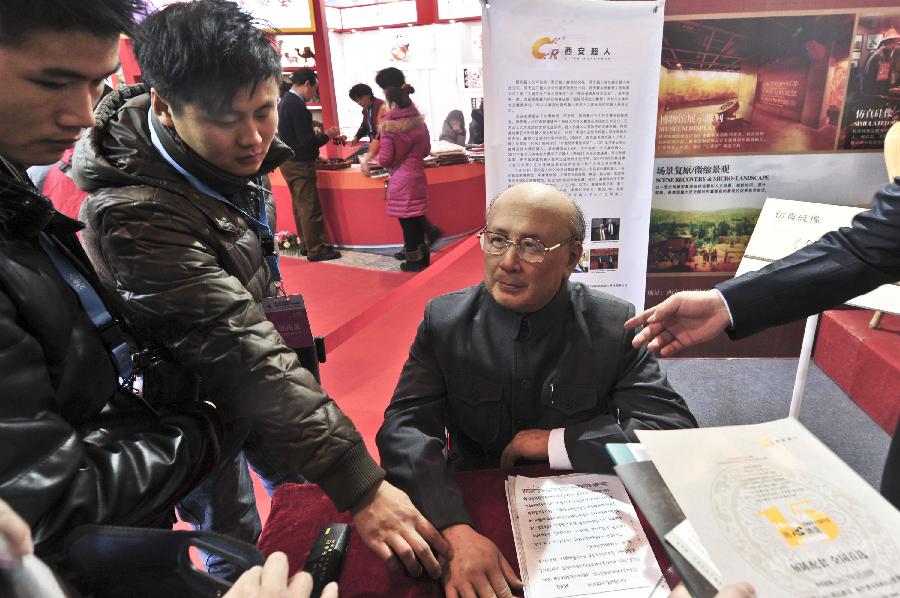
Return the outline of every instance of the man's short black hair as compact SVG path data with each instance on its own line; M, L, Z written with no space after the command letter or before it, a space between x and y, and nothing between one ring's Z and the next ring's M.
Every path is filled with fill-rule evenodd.
M134 49L143 79L176 111L188 103L201 105L206 111L215 113L228 108L239 91L250 84L252 89L265 80L280 80L281 67L273 32L262 30L265 24L256 20L233 2L222 0L195 0L170 5L148 16L140 26L135 37Z
M121 33L132 34L134 29L136 15L146 12L145 0L1 0L0 5L0 45L10 45L21 41L33 33L41 31L58 32L86 32L102 38L115 38Z
M373 91L370 86L362 83L359 83L352 86L349 91L349 96L351 100L356 101L361 98L365 97L369 97L374 99L374 95Z
M309 68L305 67L301 67L291 74L291 80L294 85L302 85L309 81L313 85L317 84L317 76L316 72Z

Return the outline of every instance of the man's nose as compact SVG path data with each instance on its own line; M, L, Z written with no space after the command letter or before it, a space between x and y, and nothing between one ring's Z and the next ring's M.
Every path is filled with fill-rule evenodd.
M93 114L93 107L99 95L88 85L78 86L74 94L68 95L64 100L65 104L60 109L57 119L57 124L61 127L68 129L81 129L95 125Z
M247 125L241 128L240 134L238 142L241 146L250 147L257 145L262 141L262 137L258 129L255 125Z
M521 266L521 259L518 254L518 250L515 244L510 244L507 248L506 252L500 257L500 267L506 270L515 270Z

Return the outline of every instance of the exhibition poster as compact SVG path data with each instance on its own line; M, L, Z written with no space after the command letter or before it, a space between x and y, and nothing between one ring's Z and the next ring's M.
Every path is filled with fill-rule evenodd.
M715 2L715 14L694 0L671 0L667 3L662 45L655 147L656 155L647 265L647 306L655 305L676 291L706 289L735 275L766 197L867 207L873 194L888 180L881 152L885 132L900 116L900 34L900 9L895 2L838 0L796 1L788 4L751 0ZM800 328L789 343L765 333L737 343L722 341L693 351L689 354L770 354L773 347L786 355L798 353ZM741 353L740 347L752 347L748 353Z
M582 0L493 0L483 14L484 89L486 110L486 180L488 201L508 187L526 181L543 181L560 189L574 199L586 214L584 254L571 279L624 298L639 307L643 307L650 204L652 190L654 122L657 108L658 64L661 47L664 1L586 2Z

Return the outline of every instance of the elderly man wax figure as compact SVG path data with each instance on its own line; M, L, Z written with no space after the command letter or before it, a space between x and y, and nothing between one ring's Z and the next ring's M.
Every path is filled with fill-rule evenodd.
M388 478L405 491L452 544L455 554L443 581L448 595L475 589L479 595L502 594L520 583L493 543L473 530L458 487L448 471L509 466L521 460L549 462L554 468L601 472L612 469L604 444L634 440L636 429L690 428L698 425L681 397L671 388L651 353L631 346L632 333L623 333L623 323L635 313L634 305L567 279L581 256L586 223L580 209L558 189L538 183L526 183L508 189L491 205L481 243L484 254L484 282L430 301L376 440Z

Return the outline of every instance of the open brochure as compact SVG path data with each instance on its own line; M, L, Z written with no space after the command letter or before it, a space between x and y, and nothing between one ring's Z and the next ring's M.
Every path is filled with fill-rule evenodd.
M621 482L613 475L577 474L551 477L534 478L511 476L507 479L506 489L512 527L526 598L555 598L596 596L638 598L664 598L669 591L632 504Z
M665 536L698 568L721 572L721 579L709 574L714 583L749 581L761 597L793 596L798 597L895 596L900 592L900 513L796 420L784 419L762 424L686 430L636 432L657 470L697 535L677 528Z

